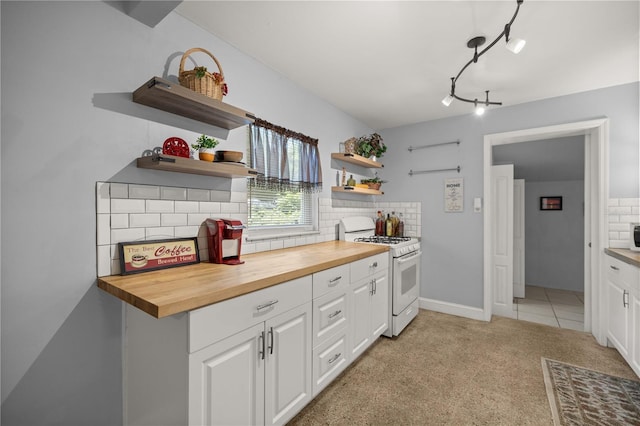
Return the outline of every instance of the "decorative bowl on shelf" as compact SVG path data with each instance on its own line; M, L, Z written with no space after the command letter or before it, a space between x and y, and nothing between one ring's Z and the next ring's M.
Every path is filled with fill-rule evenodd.
M218 150L215 154L216 161L231 162L241 162L243 158L243 153L240 151L234 151Z

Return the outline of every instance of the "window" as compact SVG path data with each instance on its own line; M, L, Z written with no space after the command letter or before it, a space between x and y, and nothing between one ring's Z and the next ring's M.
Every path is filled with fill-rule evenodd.
M322 189L321 178L322 174L317 145L317 140L304 135L272 124L259 119L249 126L250 166L258 171L256 178L249 180L248 198L249 210L248 225L252 228L270 229L287 227L291 228L296 227L306 231L314 229L316 193Z

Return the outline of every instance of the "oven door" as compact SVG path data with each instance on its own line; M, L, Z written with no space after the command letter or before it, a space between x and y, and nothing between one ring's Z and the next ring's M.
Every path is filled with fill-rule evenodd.
M420 282L421 256L422 252L419 250L393 259L393 279L392 283L393 299L393 305L392 307L393 315L398 315L407 307L418 298L419 294Z

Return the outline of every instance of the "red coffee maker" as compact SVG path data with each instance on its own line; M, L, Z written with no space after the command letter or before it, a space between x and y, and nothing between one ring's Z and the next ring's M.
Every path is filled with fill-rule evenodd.
M245 263L240 260L242 232L245 227L241 221L232 219L206 219L207 230L208 234L209 260L213 263L235 265Z

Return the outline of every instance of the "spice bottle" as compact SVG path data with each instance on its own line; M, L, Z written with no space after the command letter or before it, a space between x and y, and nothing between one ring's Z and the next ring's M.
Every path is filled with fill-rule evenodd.
M393 224L391 219L390 214L387 214L387 218L385 224L385 235L389 237L393 236Z
M400 237L404 237L404 224L403 217L402 213L399 213L399 219L397 231L397 236Z
M375 235L378 236L383 236L385 233L385 221L383 217L382 211L378 211L377 213L377 217L375 229Z

